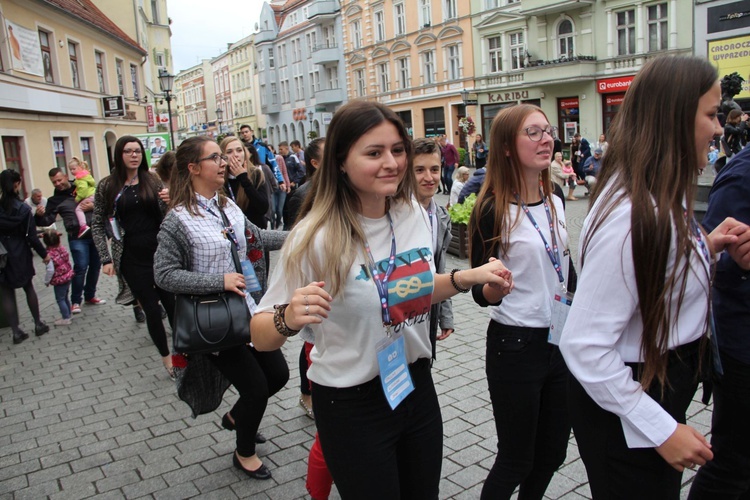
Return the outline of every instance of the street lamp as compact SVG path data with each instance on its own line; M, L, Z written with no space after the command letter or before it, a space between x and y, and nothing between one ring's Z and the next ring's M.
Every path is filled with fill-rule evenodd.
M175 77L162 68L160 68L158 77L161 90L164 94L164 98L167 103L169 119L169 128L171 143L171 149L174 150L176 145L174 140L174 136L172 123L171 110L172 91Z
M467 105L467 101L469 100L469 92L467 89L463 89L460 93L461 98L465 106Z
M309 122L312 128L314 113L311 109L307 114Z
M218 124L218 132L220 136L222 132L222 122L223 114L224 112L222 108L217 108L216 113Z

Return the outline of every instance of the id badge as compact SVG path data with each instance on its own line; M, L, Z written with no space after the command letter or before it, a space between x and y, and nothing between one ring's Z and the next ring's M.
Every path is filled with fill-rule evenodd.
M387 400L391 408L395 409L414 389L405 353L405 342L402 335L394 333L391 337L387 337L380 342L377 347L377 353L381 383Z
M121 234L118 222L117 221L114 217L110 217L109 220L113 235L114 238L118 241L120 241L122 237Z
M241 264L242 271L245 278L246 290L248 292L253 292L260 291L261 287L258 279L252 264L249 260L243 260Z
M573 301L573 294L569 292L565 293L561 292L554 295L552 303L552 312L551 323L548 338L548 342L555 345L559 345L564 327Z

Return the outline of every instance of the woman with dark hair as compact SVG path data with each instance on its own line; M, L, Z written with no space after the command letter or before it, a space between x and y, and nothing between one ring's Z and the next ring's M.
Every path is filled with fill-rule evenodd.
M311 188L313 176L319 166L322 159L324 145L325 141L325 137L318 137L310 142L305 149L304 156L306 160L305 166L306 174L304 183L291 194L286 200L283 211L284 227L285 230L291 230L298 218L301 207L307 195Z
M94 241L103 264L102 270L107 276L121 275L145 314L149 334L161 357L167 372L173 377L172 363L159 301L164 305L170 324L172 324L174 308L174 296L155 285L153 268L159 228L167 207L158 194L163 188L161 181L150 172L140 140L132 136L122 136L116 143L114 151L114 167L111 174L100 181L95 194L94 215L92 224ZM111 254L108 243L108 228L112 235Z
M227 161L218 144L206 136L188 138L177 148L177 161L170 188L170 210L162 223L154 268L157 285L173 293L186 294L205 294L226 291L244 296L251 314L256 310L256 303L265 291L265 262L261 252L280 248L286 235L282 232L261 230L246 218L238 206L223 194ZM281 389L288 380L289 373L285 358L279 349L261 354L252 347L243 345L214 353L189 355L186 359L186 367L177 369L178 395L191 406L194 415L212 412L221 404L223 393L232 384L241 395L231 410L224 415L221 425L228 430L236 430L236 449L233 455L233 465L250 477L262 480L271 478L271 473L255 452L255 444L262 441L257 433L269 398ZM236 271L231 244L235 247L241 259L250 261L261 289L247 294L245 275Z
M725 142L728 149L724 154L729 158L741 151L747 140L748 129L750 129L748 122L748 115L740 110L734 109L728 113L724 129L723 141Z
M221 150L228 158L228 163L226 171L225 191L240 208L248 219L259 228L266 228L265 217L269 207L269 202L265 188L265 180L263 172L258 163L254 163L250 152L237 137L230 136L223 139L220 144Z
M556 130L539 107L522 104L504 109L494 119L491 128L487 174L469 222L471 264L476 267L492 257L500 259L513 270L515 288L508 297L489 286L475 286L472 291L475 302L489 309L490 322L487 330L486 371L498 440L496 458L482 489L481 499L508 499L520 484L519 499L542 499L555 470L564 462L570 431L566 394L569 374L558 348L559 338L555 338L555 295L564 296L569 282L569 251L563 199L554 195L549 166L551 161Z
M171 175L175 162L175 151L166 151L159 159L154 168L155 172L166 188L170 187L169 186Z
M20 328L15 289L23 288L27 298L27 303L35 323L35 335L40 336L49 331L49 326L41 321L38 299L32 281L35 272L31 248L33 248L46 264L49 260L46 250L38 237L31 210L19 197L21 178L17 171L8 169L0 173L0 241L7 251L6 264L0 271L0 300L3 312L12 330L14 344L18 344L29 338Z
M609 144L590 202L592 207L581 232L580 267L577 290L562 336L561 349L572 375L570 393L571 418L580 453L588 474L593 498L629 498L678 499L683 470L712 459L713 453L702 433L686 425L686 412L699 383L699 373L711 370L701 359L709 340L711 268L715 253L727 250L743 269L750 269L750 256L739 246L750 240L750 228L731 218L726 219L708 235L696 222L693 205L699 170L705 166L710 142L722 130L716 117L722 99L716 68L702 57L659 57L648 61L635 77L608 132Z
M474 284L489 281L499 287L509 286L507 272L498 260L480 268L435 275L429 217L414 198L415 173L411 167L411 141L401 120L390 108L378 103L354 100L336 111L328 130L324 155L307 199L315 199L291 232L271 279L271 284L251 321L252 342L259 350L275 350L305 326L312 328L315 339L308 376L312 380L313 406L323 452L341 498L372 499L394 498L437 499L442 456L442 423L439 404L430 372L432 351L427 320L431 303L440 302Z

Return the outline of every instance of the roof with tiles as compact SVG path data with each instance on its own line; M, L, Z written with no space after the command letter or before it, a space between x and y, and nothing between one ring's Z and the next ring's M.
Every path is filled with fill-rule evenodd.
M83 21L98 30L103 32L129 46L144 55L148 53L138 43L131 38L89 0L39 0L43 3L45 3Z

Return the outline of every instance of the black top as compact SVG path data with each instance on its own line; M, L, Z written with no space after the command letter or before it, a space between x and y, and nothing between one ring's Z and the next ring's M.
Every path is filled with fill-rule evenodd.
M117 220L125 234L123 260L130 262L136 262L146 265L153 266L153 259L157 246L157 236L162 219L157 200L154 200L150 203L144 203L138 193L139 185L125 186L117 204Z
M24 286L35 274L32 251L31 247L44 259L48 253L38 238L30 207L19 200L12 200L10 210L7 212L0 206L0 240L7 250L7 262L5 268L0 273L0 283L10 288L18 288Z
M268 192L264 187L260 189L251 181L247 173L243 173L233 179L227 179L225 186L226 194L236 202L239 191L241 188L249 201L246 209L241 208L244 214L250 221L261 229L265 229L267 226L266 214L269 208L269 203Z
M75 187L71 182L71 186L67 189L61 190L55 189L53 196L49 198L45 210L45 214L42 216L35 215L36 226L44 227L52 225L59 214L62 219L65 229L68 234L68 240L77 240L79 229L80 229L75 211L77 205L75 199ZM87 223L90 227L92 223L93 210L84 212ZM85 240L93 238L90 231L80 238Z

